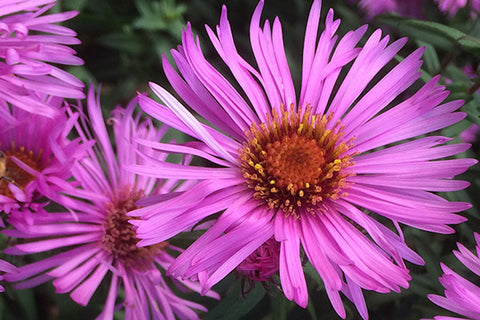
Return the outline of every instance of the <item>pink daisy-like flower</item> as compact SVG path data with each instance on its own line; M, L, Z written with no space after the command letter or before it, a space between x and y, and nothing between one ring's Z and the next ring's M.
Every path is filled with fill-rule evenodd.
M174 259L166 250L177 252L182 251L165 241L148 247L136 248L137 239L126 213L138 207L135 203L146 195L159 195L174 190L180 192L183 186L178 186L178 180L161 181L154 178L146 178L124 170L126 165L148 163L148 159L138 156L138 148L148 157L164 160L167 155L146 147L138 147L138 141L159 141L168 127L157 130L149 119L141 122L140 115L133 117L136 98L125 109L119 108L113 111L112 119L115 148L111 145L98 99L91 87L88 96L88 112L93 134L87 128L87 124L76 128L83 140L95 139L96 144L85 158L81 159L72 169L76 182L80 188L70 188L66 185L63 192L66 196L58 201L68 210L34 216L31 224L14 223L16 229L3 231L9 236L26 239L25 243L6 249L7 254L22 255L61 249L61 252L50 257L18 268L17 273L6 274L5 279L14 282L25 280L16 284L15 288L29 288L52 279L57 293L70 293L71 298L80 305L86 305L105 277L109 277L110 287L100 319L113 319L113 313L123 305L126 319L173 319L177 316L182 319L198 319L194 310L207 311L203 306L177 297L168 286L159 269L167 269ZM175 282L179 287L200 291L200 284L187 280ZM124 289L125 299L118 304L120 287ZM215 292L207 292L209 296L219 298Z
M62 183L71 176L70 170L74 162L81 156L88 145L81 146L79 139L71 140L67 137L79 117L73 113L68 119L64 109L62 109L63 99L56 97L48 97L42 101L55 109L60 110L54 118L49 118L27 112L14 106L7 116L0 116L0 210L12 215L12 219L28 219L31 212L43 212L43 207L48 203L47 199L52 199L56 197ZM6 101L0 100L0 109L7 110Z
M83 83L72 75L51 64L76 65L83 65L83 60L75 56L75 51L67 45L80 44L73 30L56 24L68 20L79 13L74 11L52 14L44 14L55 4L55 0L4 0L0 4L0 98L5 100L33 113L53 117L58 111L46 102L32 97L32 92L66 98L84 98L83 89Z
M433 192L454 191L468 187L468 182L451 179L477 162L472 159L441 160L470 148L468 144L445 145L449 138L441 136L422 136L457 122L465 117L465 113L455 112L464 102L454 101L441 104L449 94L435 77L411 96L404 92L420 77L422 49L418 49L392 68L387 66L407 41L403 38L392 43L377 30L366 41L364 47L356 47L368 27L348 32L341 40L335 33L340 23L330 10L326 16L325 28L319 35L320 1L314 1L307 23L303 52L302 83L297 96L283 46L281 25L278 18L259 27L263 4L261 0L253 15L250 27L250 40L258 68L252 67L236 50L225 7L215 32L207 27L208 36L230 73L224 75L207 62L189 24L183 33L182 45L171 52L178 68L178 73L164 56L163 64L166 75L178 96L204 120L200 121L180 102L164 89L152 82L151 89L164 101L165 107L144 96L139 97L140 107L150 115L198 140L196 144L186 146L166 145L158 146L159 150L189 154L203 158L213 165L131 165L129 169L151 177L201 180L194 187L175 198L137 209L129 214L142 219L132 221L136 226L140 246L154 245L217 212L221 213L215 224L179 256L169 269L171 276L198 278L206 291L233 270L272 236L280 243L279 274L282 289L286 297L304 307L309 303L301 256L307 258L324 281L326 291L337 313L346 316L340 292L352 300L364 319L369 317L361 289L384 293L408 287L410 276L403 260L422 265L423 259L405 245L400 223L439 233L450 233L454 230L446 224L460 223L466 219L456 214L470 207L468 203L447 201ZM398 234L377 220L378 216L392 220Z
M368 19L372 19L374 16L387 13L397 13L409 17L414 17L419 18L423 17L422 5L422 1L416 0L405 0L401 1L395 0L386 0L382 1L372 0L355 0L351 2L358 2L360 7L364 10L366 14Z
M448 13L450 17L451 17L455 16L458 11L462 8L463 8L469 4L472 12L472 14L478 13L480 10L480 1L478 0L469 0L471 1L463 0L435 0L435 1L438 5L439 9L444 13Z
M441 266L444 274L438 279L445 289L444 293L445 297L437 295L427 295L430 300L441 307L470 319L480 319L480 287L472 283L456 273L442 263ZM459 243L457 243L459 251L454 250L453 252L458 259L469 269L480 277L480 235L476 233L474 235L476 242L476 255L469 251L466 247ZM434 320L461 319L456 317L435 316Z

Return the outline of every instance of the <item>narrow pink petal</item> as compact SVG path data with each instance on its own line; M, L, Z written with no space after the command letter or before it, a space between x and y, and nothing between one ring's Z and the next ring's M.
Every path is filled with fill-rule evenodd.
M182 253L172 264L168 270L167 275L170 275L174 277L178 277L184 275L190 266L192 260L196 257L198 252L205 246L219 237L224 233L226 229L235 224L258 206L258 204L254 201L249 201L251 198L250 192L245 194L239 194L237 200L230 205L222 214L214 225L210 228Z
M68 292L72 290L86 279L100 264L105 265L111 262L107 260L101 261L107 258L105 253L99 252L94 256L84 263L65 275L57 278L52 282L56 289L56 293L64 293Z
M222 10L222 14L218 28L218 44L216 47L218 52L218 46L221 45L222 53L220 54L229 67L237 80L242 87L255 109L257 114L263 123L266 119L265 116L269 111L270 107L268 104L263 90L253 78L252 73L259 79L260 76L256 70L240 57L235 47L231 30L227 17L226 7L224 6ZM206 29L209 31L210 38L214 44L216 39L210 29Z
M282 217L275 220L282 219L284 220L284 233L287 239L281 242L280 263L280 268L279 268L281 284L286 298L290 300L294 300L298 305L304 308L307 306L308 302L308 291L307 291L305 279L300 259L300 249L299 232L297 224L297 221L294 221L293 217Z
M187 27L182 36L183 49L185 50L185 56L190 66L202 83L210 93L219 103L223 108L234 120L235 125L239 127L243 131L249 127L253 122L257 122L258 118L243 98L238 92L225 78L222 74L215 69L212 65L208 63L203 55L199 44L194 42L194 39L190 25L187 23Z
M260 229L250 236L251 241L246 244L242 245L240 249L239 249L218 268L216 269L208 279L206 284L206 288L209 288L225 277L230 272L266 241L272 237L273 233L273 224L267 219L262 219L265 221L257 220L257 224L255 229ZM233 231L229 232L226 236L222 237L225 242L226 238L229 234L233 234L230 240L233 243L243 238L246 230L241 230L246 227L244 225L243 228L239 228ZM233 236L234 231L237 235ZM261 227L262 223L264 227Z
M350 293L352 302L353 302L359 312L363 320L368 320L368 312L364 297L361 288L357 285L348 277L346 277L347 286L348 286Z
M342 319L346 319L346 312L342 301L338 291L337 290L333 290L329 288L325 288L330 301L332 305L337 313Z
M188 215L184 211L179 210L177 217L168 218L160 214L144 221L140 220L131 220L137 227L136 231L139 239L149 239L148 234L155 234L155 242L165 241L183 231L188 231L198 222L216 212L220 212L226 208L237 198L236 195L220 194L216 194L206 201L202 201L202 203L188 210ZM142 246L147 241L141 241L138 246ZM139 223L134 222L139 221Z
M266 43L264 42L269 40L265 39L264 33L260 27L260 18L264 4L264 0L260 0L254 11L250 25L250 41L255 58L263 81L263 85L270 104L270 108L279 108L282 102L278 89L276 80L269 65L269 61L267 58L268 54L265 50ZM267 28L267 21L265 24L265 28Z
M392 256L399 265L403 263L402 258L416 264L423 265L424 263L423 259L406 245L404 241L399 235L395 234L389 229L368 215L359 210L355 207L348 203L340 200L336 202L336 206L341 213L366 230L368 233L377 244L390 255Z
M19 244L14 247L20 250L24 254L29 253L33 253L46 251L50 250L64 247L72 245L86 243L98 240L100 234L95 233L82 235L77 236L65 237L59 239L55 239L39 241L23 244ZM9 254L15 254L13 252ZM16 253L17 254L21 253Z
M239 175L238 170L233 168L212 168L188 166L158 161L155 165L128 165L124 166L124 169L134 172L138 174L157 178L170 179L205 179L209 178L214 179L226 179L233 178Z
M170 64L165 56L162 56L162 62L165 73L169 81L174 89L189 106L195 105L197 112L211 123L215 123L218 128L236 138L242 137L243 133L238 126L234 125L234 121L221 107L191 70L184 56L179 52L172 50L172 55L184 79L181 78Z
M118 293L118 276L114 275L112 275L112 279L110 283L110 286L106 301L105 300L105 305L102 312L97 318L99 320L108 320L113 319L115 303Z
M342 287L342 282L341 275L333 267L330 261L322 250L322 247L317 240L316 236L314 235L315 227L311 225L311 218L309 217L305 219L301 219L302 226L301 239L302 244L309 260L317 271L324 282L325 286L333 290L339 291Z
M103 279L105 275L109 270L107 266L103 264L98 264L96 269L94 273L86 280L73 291L70 295L73 300L82 306L86 306L90 300L93 294L97 289Z
M317 35L320 16L321 6L321 1L315 0L312 5L309 14L305 34L303 53L302 81L301 96L300 101L304 101L303 100L304 93L306 89L307 80L312 70L312 66L316 49Z
M295 90L292 78L288 64L283 43L282 31L280 22L278 18L275 18L273 25L272 34L272 48L275 55L275 60L278 66L280 76L280 80L279 86L281 86L282 95L282 99L285 106L288 106L296 103L296 99Z
M155 84L151 83L150 86L153 91L158 95L177 116L184 121L184 122L190 129L198 134L203 142L204 142L214 151L225 159L233 163L237 161L231 154L226 152L219 144L203 127L193 116L190 112L189 112L169 93L166 90Z
M366 122L372 117L382 110L398 96L415 82L419 78L421 73L418 71L422 63L420 59L424 49L418 49L397 65L386 75L357 102L355 107L341 120L346 127L346 135L354 131L357 127Z
M178 153L189 154L201 157L205 159L221 166L228 167L232 165L230 163L217 158L212 155L197 148L190 147L186 145L177 145L169 143L162 143L145 139L135 138L132 140L142 145L150 147L161 151L174 153Z
M92 244L83 247L81 252L79 252L74 256L72 255L70 259L57 267L47 272L47 274L53 277L60 277L64 276L73 270L85 261L90 259L93 255L97 254L101 249L98 248L96 244Z

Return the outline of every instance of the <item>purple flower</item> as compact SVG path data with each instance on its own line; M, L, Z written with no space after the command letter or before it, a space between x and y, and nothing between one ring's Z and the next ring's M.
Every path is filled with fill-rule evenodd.
M3 231L8 236L25 239L24 243L5 249L6 254L23 255L62 249L58 253L39 261L19 267L17 273L6 274L5 279L16 283L15 288L29 288L52 279L57 293L70 293L71 298L80 305L86 305L105 277L110 279L110 287L100 319L113 319L113 312L123 307L126 319L173 319L177 316L182 319L194 319L198 317L194 310L206 310L203 306L177 297L168 286L159 269L168 269L174 259L169 252L177 253L182 251L165 241L151 246L137 248L135 232L126 214L137 207L136 202L147 195L160 195L174 189L179 192L189 184L179 186L176 179L165 181L139 176L124 169L126 165L149 163L149 157L164 161L167 155L138 144L158 142L168 128L156 129L149 120L141 121L141 115L133 116L136 98L124 109L119 107L112 112L112 120L115 147L111 146L98 98L91 87L88 96L88 113L92 130L87 129L87 119L81 119L83 126L77 126L78 133L84 141L95 140L97 144L72 169L75 180L74 187L64 181L63 197L57 202L65 207L66 211L34 216L30 225L14 221L15 229ZM187 288L200 292L200 284L186 280L174 282L182 289ZM123 301L119 301L121 287L125 297ZM215 292L207 292L209 296L219 298ZM144 157L138 154L140 149Z
M472 18L476 18L477 15L480 11L480 0L434 0L438 5L439 9L444 13L448 13L450 17L454 17L459 10L465 7L469 7L470 12Z
M462 106L462 101L443 102L448 95L443 86L436 86L439 77L434 78L413 94L405 92L419 77L423 49L418 49L392 68L386 66L406 43L406 38L392 43L377 30L366 41L363 47L356 46L368 27L348 32L341 40L335 33L341 21L335 19L331 9L326 16L325 28L319 35L320 1L314 1L307 23L303 53L302 82L297 96L283 46L281 25L278 18L259 27L263 4L261 0L254 13L250 27L250 39L257 68L249 64L236 50L225 7L215 32L207 27L209 37L228 70L224 75L206 60L189 24L183 33L181 46L171 52L179 72L164 58L164 70L172 86L184 102L201 117L202 121L164 89L152 82L151 89L164 101L165 107L144 96L139 96L139 105L150 115L198 140L185 146L171 145L158 146L158 150L199 156L212 165L177 165L165 163L132 165L127 168L150 177L201 180L195 186L177 197L135 210L129 214L143 218L135 221L140 247L159 243L217 212L221 213L215 224L178 257L167 272L175 277L198 278L206 291L236 268L272 236L280 243L279 276L285 297L305 307L308 301L308 291L302 267L301 248L324 282L326 291L337 313L345 318L340 292L353 301L363 318L369 317L361 289L384 293L408 287L410 276L403 260L422 265L423 259L405 245L400 223L433 232L448 233L455 231L446 224L456 224L466 219L456 214L470 207L468 203L448 201L432 192L460 190L468 186L468 182L451 179L477 162L472 159L442 159L469 149L469 144L444 144L451 139L441 136L428 136L411 139L446 127L463 119L466 114L455 111ZM391 220L398 233L392 231L376 219L380 217Z
M235 270L235 272L242 280L243 286L246 281L249 285L248 290L244 287L242 289L243 292L247 292L255 286L256 282L260 282L264 285L268 285L268 282L273 281L272 277L278 273L279 267L280 244L272 237L263 244L251 254L242 262L238 266Z
M67 46L80 43L74 31L65 27L55 24L72 18L79 13L74 11L52 14L44 14L55 4L55 0L4 0L0 4L0 98L17 105L27 111L51 117L59 111L44 101L32 99L32 92L41 95L45 94L65 98L84 98L83 89L83 83L72 75L51 64L80 65L84 62L75 55L75 51Z
M386 0L382 1L372 0L351 0L351 2L358 2L360 7L365 11L368 19L370 19L379 14L392 13L396 13L405 16L420 19L424 18L423 7L423 1L415 0ZM480 10L480 0L435 0L441 12L448 13L450 17L455 16L459 9L466 7L469 1L471 12L474 17Z
M57 198L60 185L67 179L71 177L70 169L77 159L82 156L87 145L81 146L78 139L72 141L67 137L77 120L78 115L72 114L68 119L63 106L63 99L56 97L48 97L42 102L59 111L53 118L49 118L27 112L14 105L12 110L0 115L0 210L10 214L12 219L18 219L22 220L29 219L30 213L41 213L48 201ZM9 110L6 106L6 102L0 99L0 110ZM34 96L28 97L34 100Z
M462 141L469 143L473 143L472 144L477 142L477 137L480 131L480 127L476 124L472 124L470 127L460 133L460 137Z
M398 13L398 14L410 17L423 18L422 1L414 0L405 0L401 1L397 0L386 0L382 1L372 0L352 0L352 2L358 2L360 7L365 11L368 19L372 19L374 16L382 14L391 13Z
M439 8L441 12L448 13L452 18L458 11L458 10L466 6L467 4L467 0L435 0L435 1L438 5Z
M430 300L441 307L470 319L480 319L480 287L477 286L459 275L442 263L441 266L444 274L438 279L445 289L444 293L445 297L437 295L427 295ZM469 269L480 277L480 235L476 233L474 235L476 242L476 255L469 251L466 247L459 243L457 243L459 251L454 250L453 252L458 259ZM455 317L449 317L437 316L433 318L437 320L448 319L460 319Z

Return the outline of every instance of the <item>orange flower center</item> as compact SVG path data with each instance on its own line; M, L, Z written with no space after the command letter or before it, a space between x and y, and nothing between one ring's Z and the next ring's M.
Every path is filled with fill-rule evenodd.
M263 201L270 209L279 208L287 215L292 215L299 218L302 210L312 213L316 213L326 199L335 200L344 195L343 189L347 189L346 178L354 174L349 168L353 164L352 159L354 153L348 151L352 147L351 140L343 142L343 126L339 121L333 126L329 125L333 115L313 116L309 107L294 112L293 104L289 110L283 110L280 115L273 109L273 119L269 116L266 122L258 126L254 124L246 133L248 140L240 151L241 170L248 186L252 189L254 198Z

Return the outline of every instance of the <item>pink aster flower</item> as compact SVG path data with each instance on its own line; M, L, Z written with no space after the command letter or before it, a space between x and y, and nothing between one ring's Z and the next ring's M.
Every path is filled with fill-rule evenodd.
M53 118L49 118L27 112L15 106L8 114L0 116L0 210L12 215L12 219L28 219L31 212L43 212L43 207L48 203L48 199L54 199L60 189L59 184L71 177L70 169L75 161L83 155L84 150L88 145L83 146L79 144L79 140L71 140L67 137L79 117L73 113L68 119L63 107L63 99L56 97L48 97L42 101L55 109L60 110ZM0 99L0 109L9 110L5 107L6 102Z
M365 11L367 18L370 19L377 15L389 13L396 13L404 16L420 18L423 17L422 1L414 0L406 0L401 1L397 0L385 0L381 1L373 0L352 0L352 2L358 2L363 11Z
M405 245L400 223L433 232L448 233L455 231L447 225L466 221L457 213L471 207L468 203L447 201L433 192L454 191L468 187L468 182L451 179L477 162L472 159L445 159L469 148L468 144L444 144L451 139L441 136L422 136L457 122L466 115L455 111L462 106L462 101L443 102L448 95L444 87L436 85L439 77L434 78L413 94L405 92L419 77L423 49L418 49L392 68L387 66L407 41L403 38L392 43L377 30L367 38L363 47L356 46L368 27L349 32L340 39L335 33L340 24L331 10L326 14L325 29L319 32L320 1L314 1L307 23L303 52L302 82L297 94L286 58L279 18L260 27L263 0L254 11L250 27L250 40L257 67L250 65L236 50L225 7L215 31L207 27L208 34L218 54L230 71L224 75L207 61L189 24L182 36L182 45L171 52L178 71L164 57L163 64L166 75L184 105L161 87L152 83L151 88L166 105L162 105L144 96L139 97L140 107L150 115L198 140L189 146L163 145L157 149L201 157L213 165L132 165L127 168L151 177L201 180L194 187L175 198L137 209L129 214L142 219L132 221L138 228L139 246L154 245L217 212L221 212L214 225L179 256L169 269L169 274L176 277L199 279L206 291L237 267L271 237L280 243L279 276L285 297L304 307L308 304L308 293L300 254L301 248L324 282L325 290L339 316L346 317L340 293L351 299L365 320L368 316L362 289L384 293L407 288L410 276L403 260L422 265L423 259ZM392 220L396 233L376 219L380 216ZM199 120L185 105L204 119Z
M458 11L459 10L465 7L466 7L468 3L470 5L470 9L472 13L474 15L480 11L480 1L478 0L469 0L471 1L463 0L435 0L435 1L438 5L439 9L444 13L448 13L450 17L451 17L455 16Z
M480 319L480 288L471 282L459 275L442 263L441 266L444 274L438 279L445 289L444 293L445 297L437 295L427 295L430 300L441 307L468 318L469 319ZM453 252L458 259L469 269L480 277L480 235L475 232L476 248L476 255L469 251L466 247L459 243L457 244L459 251L454 250ZM455 319L461 318L451 317L435 316L434 320Z
M83 83L72 75L51 64L76 65L84 64L82 60L75 56L75 51L67 45L80 44L74 31L55 23L67 21L79 13L74 11L52 14L45 14L55 4L55 0L5 0L0 3L0 98L31 112L52 117L59 111L52 108L51 104L32 98L31 92L66 98L84 98L83 90Z
M110 289L100 319L113 319L114 311L124 307L126 319L173 319L177 316L182 319L198 319L194 310L207 311L203 306L177 297L168 286L160 270L168 268L174 259L167 251L178 253L179 249L165 241L154 245L140 248L135 247L137 240L126 213L136 208L136 202L146 195L158 195L173 190L181 192L183 187L178 185L178 180L161 181L136 175L125 170L125 166L140 163L148 163L148 157L165 160L166 154L138 145L138 141L159 141L168 127L157 130L150 120L141 121L140 115L133 116L136 98L125 108L114 109L112 119L115 148L111 145L98 100L92 87L88 94L88 113L92 130L87 129L87 124L76 127L83 140L95 139L97 145L72 168L73 175L80 188L73 188L66 184L63 192L66 196L58 201L68 210L34 216L31 224L14 223L16 229L3 231L9 236L26 239L24 243L5 249L6 254L21 255L58 250L62 251L50 257L18 268L18 272L4 275L8 281L18 282L15 288L29 288L52 279L57 293L70 293L71 298L80 305L86 306L104 278L108 276ZM200 284L190 281L176 281L181 289L188 288L199 291ZM125 297L123 301L118 301L121 288ZM142 150L146 158L138 156L138 149ZM219 298L215 292L207 292L209 296Z

